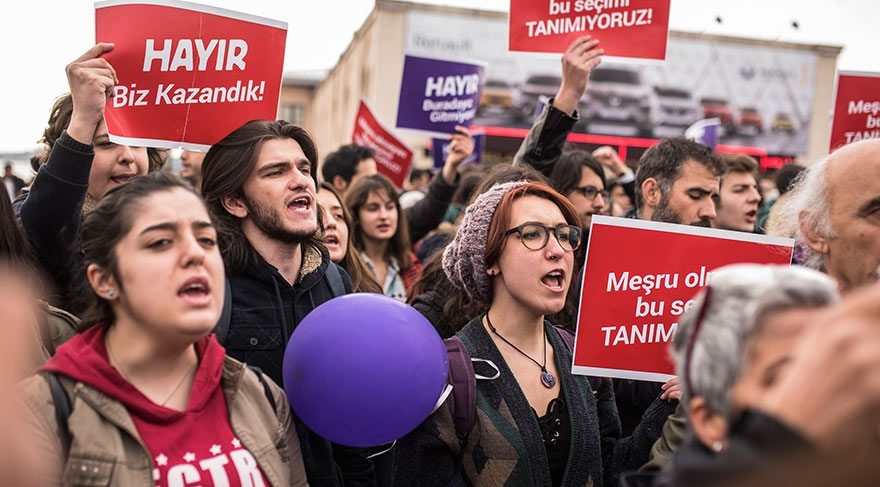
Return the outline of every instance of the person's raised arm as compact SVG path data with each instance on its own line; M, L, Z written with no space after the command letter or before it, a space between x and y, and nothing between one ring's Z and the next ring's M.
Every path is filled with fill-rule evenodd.
M82 218L82 205L88 190L91 167L94 156L93 137L103 117L107 98L117 80L115 70L101 55L113 49L113 44L98 43L66 67L72 107L70 123L52 146L47 162L39 171L29 191L20 206L19 218L33 246L37 258L48 274L54 278L59 289L65 289L74 278L73 274L80 222Z
M112 50L115 46L110 43L98 43L77 59L65 67L73 103L73 109L70 123L67 129L68 135L75 140L84 144L91 144L96 129L103 118L107 100L112 95L112 91L117 81L116 72L107 60L100 56Z
M597 48L599 41L588 36L583 36L572 42L563 54L561 61L562 73L562 81L559 89L553 99L552 105L569 116L573 116L579 101L585 92L590 74L595 67L601 62L601 54L605 51Z
M633 203L635 201L636 196L635 181L635 173L625 163L620 157L617 151L609 146L601 146L593 151L592 156L604 167L614 174L624 191Z
M458 183L458 170L462 163L468 159L473 154L474 148L473 138L468 129L462 126L456 126L455 132L451 137L449 152L440 174L432 180L427 190L426 195L405 211L410 237L413 243L417 242L431 231L438 227L443 220Z
M558 91L533 125L514 157L514 164L528 164L548 176L561 154L568 135L578 120L577 106L586 89L590 73L601 61L601 57L604 51L598 47L599 41L588 36L582 36L571 43L561 57L562 81Z
M451 137L451 142L449 146L449 153L442 169L441 174L447 184L452 185L456 183L458 175L458 170L462 163L468 159L473 154L474 148L474 143L473 138L470 132L466 127L456 125L455 132Z

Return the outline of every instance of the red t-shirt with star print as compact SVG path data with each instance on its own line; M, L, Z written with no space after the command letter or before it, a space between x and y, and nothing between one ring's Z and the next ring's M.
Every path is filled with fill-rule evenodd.
M128 382L109 362L104 342L105 326L95 326L71 339L59 348L53 358L41 368L69 376L94 388L123 404L127 409L143 441L151 453L153 464L153 479L156 486L200 485L205 486L269 486L252 454L236 438L229 423L227 404L220 384L225 352L212 335L196 343L196 349L200 360L186 410L181 412L155 404Z

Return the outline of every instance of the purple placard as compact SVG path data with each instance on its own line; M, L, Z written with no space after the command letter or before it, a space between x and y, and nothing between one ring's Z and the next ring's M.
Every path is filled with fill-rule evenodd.
M451 142L450 138L432 138L432 153L434 164L434 168L440 169L444 166ZM472 133L474 145L474 150L472 156L460 164L468 164L481 164L485 139L485 133Z
M684 136L687 138L708 146L714 150L718 144L721 127L721 122L719 118L708 118L699 120L686 129Z
M479 106L480 98L485 79L485 64L481 63L443 60L406 55L404 64L397 115L396 128L413 130L440 135L454 133L456 125L470 126Z

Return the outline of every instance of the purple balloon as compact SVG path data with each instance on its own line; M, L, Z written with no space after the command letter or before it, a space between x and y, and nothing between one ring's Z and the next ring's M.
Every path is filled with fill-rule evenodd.
M303 319L292 334L287 346L283 363L284 387L291 406L301 420L316 433L338 444L357 447L370 447L389 443L409 433L431 414L447 383L448 358L444 342L429 321L413 308L388 296L368 293L356 293L334 298L318 306Z

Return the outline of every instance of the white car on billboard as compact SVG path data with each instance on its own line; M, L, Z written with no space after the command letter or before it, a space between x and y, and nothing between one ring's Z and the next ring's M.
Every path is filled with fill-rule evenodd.
M655 86L654 91L656 95L657 106L656 111L656 125L664 126L685 128L690 126L701 118L701 106L689 90L681 88L666 86Z
M595 122L612 122L635 127L639 135L652 137L655 120L656 98L654 92L637 68L628 66L600 66L592 71L587 90L579 106L581 115L587 124Z

